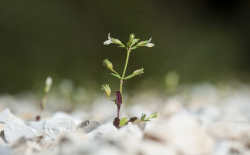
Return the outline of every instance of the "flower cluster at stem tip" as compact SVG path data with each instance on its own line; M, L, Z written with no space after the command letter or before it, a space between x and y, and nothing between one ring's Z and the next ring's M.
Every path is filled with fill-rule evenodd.
M136 36L133 34L131 34L129 40L128 44L130 44L131 49L135 49L139 47L140 46L154 47L155 46L154 43L150 43L150 41L152 40L152 36L149 40L139 42L137 45L133 46L135 44L140 40L139 38L137 39L133 38ZM127 48L126 47L126 46L122 44L122 42L120 40L113 38L110 37L110 32L108 35L108 40L103 43L104 45L108 45L112 43L114 43L120 45L119 47Z

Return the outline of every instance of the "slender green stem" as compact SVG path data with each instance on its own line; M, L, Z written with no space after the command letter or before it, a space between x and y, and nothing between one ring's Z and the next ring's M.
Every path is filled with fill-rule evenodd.
M123 81L125 74L128 63L130 52L131 51L130 48L128 48L127 53L126 63L125 64L123 73L122 78L120 81L120 92L122 96L122 87Z
M44 110L46 105L47 100L48 92L45 92L44 97L43 95L42 103L40 105L40 116L39 114L36 118L36 121L40 121Z
M120 80L120 92L122 96L122 88L123 80Z
M47 101L48 94L49 93L45 92L42 102L42 109L41 110L43 111L45 109Z
M124 78L127 66L129 58L130 52L130 48L127 52L127 57L124 69L122 77L122 80Z

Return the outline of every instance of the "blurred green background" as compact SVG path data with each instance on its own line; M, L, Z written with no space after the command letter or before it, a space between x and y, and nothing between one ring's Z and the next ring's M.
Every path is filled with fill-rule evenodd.
M56 84L65 78L73 80L76 86L81 86L87 89L100 90L100 85L104 83L110 83L114 89L119 89L119 82L114 77L108 76L109 70L103 66L102 61L107 58L112 62L115 70L122 73L126 57L126 51L114 44L104 47L103 42L107 40L109 31L112 38L117 38L126 44L131 32L142 40L147 40L152 37L152 41L156 46L152 48L141 47L131 53L127 71L127 76L135 70L144 67L145 73L140 77L133 78L124 84L124 88L130 90L134 88L163 88L167 72L173 71L178 74L182 83L189 83L206 80L213 81L236 79L248 81L250 70L250 46L249 42L250 36L250 1L237 0L193 0L189 1L183 0L172 1L166 0L143 0L129 1L121 0L117 1L111 0L100 1L88 0L82 1L78 0L70 1L16 1L8 0L0 2L0 93L15 93L25 90L34 91L40 88L47 76L51 76Z

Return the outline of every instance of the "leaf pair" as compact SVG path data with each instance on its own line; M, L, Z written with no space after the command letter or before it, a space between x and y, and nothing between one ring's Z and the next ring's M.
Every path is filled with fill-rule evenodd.
M135 122L138 118L137 117L133 117L129 119L131 120L127 120L127 117L125 117L120 120L120 119L116 117L114 120L113 125L117 127L118 129L123 126L128 124L130 122Z

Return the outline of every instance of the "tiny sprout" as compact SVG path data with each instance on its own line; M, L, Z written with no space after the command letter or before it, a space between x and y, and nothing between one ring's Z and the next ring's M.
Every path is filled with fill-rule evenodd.
M41 106L41 110L40 115L37 116L36 119L38 122L41 118L42 112L43 112L46 106L48 94L52 85L53 81L51 77L47 77L46 81L45 82L44 94L41 105L40 108Z
M178 74L178 73L175 72L175 71L171 71L167 73L165 80L165 85L168 93L172 94L175 93L178 87L180 78Z
M53 81L51 77L47 77L45 84L46 84L45 89L44 91L47 92L49 92L51 86Z
M122 86L124 81L131 78L141 74L144 73L144 69L142 68L134 71L133 74L129 75L130 76L125 77L125 74L128 63L129 57L131 50L138 48L140 46L154 47L154 44L150 42L152 38L146 41L142 41L137 44L138 45L132 46L135 44L139 41L139 39L135 39L135 35L133 34L134 33L130 34L129 41L127 45L127 47L121 43L121 41L117 39L111 38L109 32L108 36L108 40L104 42L104 45L108 45L111 43L119 44L120 46L118 47L121 47L126 48L127 52L127 56L123 72L122 76L120 76L117 72L113 70L113 66L111 62L107 59L106 59L103 61L104 65L112 71L115 72L110 74L118 78L120 82L120 90L116 92L115 100L110 98L111 90L107 84L103 85L102 86L102 90L104 90L107 96L110 100L114 101L117 106L117 117L114 119L113 124L117 129L127 124L129 123L127 122L132 122L151 121L148 119L160 117L159 116L159 113L155 113L151 115L146 119L146 114L142 114L142 116L140 120L136 120L138 119L137 117L133 117L129 120L128 121L126 117L120 120L119 116L122 103Z

